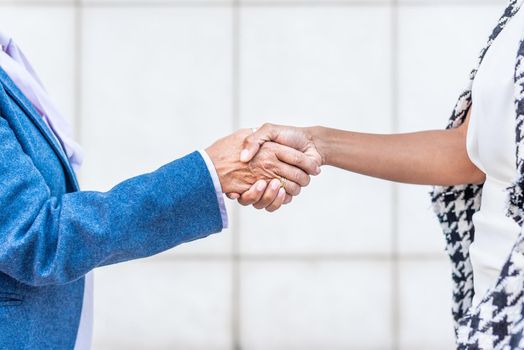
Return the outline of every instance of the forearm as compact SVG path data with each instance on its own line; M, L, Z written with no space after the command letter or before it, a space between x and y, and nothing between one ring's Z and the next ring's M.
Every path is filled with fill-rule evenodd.
M324 164L341 168L354 172L366 175L398 182L431 185L453 185L471 183L483 183L485 176L469 159L466 149L466 134L464 128L458 129L439 130L387 135L361 133L318 127L314 127L309 129L315 144L322 156Z
M0 271L26 284L37 286L68 283L77 279L96 267L153 255L182 243L191 241L221 230L223 225L212 182L204 162L198 154L194 153L170 163L151 173L126 180L107 192L82 191L65 194L59 197L53 197L38 171L21 151L14 151L9 147L17 140L4 138L1 149L11 151L8 156L0 157L5 162L0 162L1 181L5 183L0 192L0 212L3 216L0 222ZM6 136L0 127L0 135Z

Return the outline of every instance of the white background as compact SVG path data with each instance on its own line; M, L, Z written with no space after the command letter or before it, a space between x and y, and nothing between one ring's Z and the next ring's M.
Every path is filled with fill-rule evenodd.
M88 156L80 179L84 189L107 190L123 179L148 171L196 149L202 148L238 128L256 126L266 121L298 125L323 125L359 131L390 133L444 127L449 114L490 31L505 6L504 0L332 0L150 0L31 0L0 0L0 29L12 35L34 63L52 95L71 120ZM268 350L403 349L453 349L453 334L450 310L450 272L439 227L430 209L428 187L393 184L327 168L293 204L272 215L229 203L231 229L212 237L182 246L156 257L96 270L96 309L94 349Z

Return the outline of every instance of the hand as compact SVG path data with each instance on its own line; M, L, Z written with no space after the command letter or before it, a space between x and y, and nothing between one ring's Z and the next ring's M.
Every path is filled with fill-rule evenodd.
M246 138L241 156L241 161L250 161L268 141L274 141L294 148L301 151L311 160L316 163L315 171L308 174L317 176L320 172L320 167L324 162L313 141L313 138L308 129L304 128L289 127L266 124ZM263 208L274 199L276 199L277 193L269 189L264 192L265 188L262 185L256 184L243 194L233 193L228 193L229 199L237 199L241 205L252 205L258 209ZM292 200L292 196L287 195L282 204L289 204ZM300 167L298 159L293 163Z
M266 123L250 135L244 141L244 148L241 153L240 159L244 162L250 161L256 154L264 143L271 141L293 148L303 153L309 158L317 163L316 171L310 175L316 175L320 174L320 166L325 163L323 158L320 153L315 144L309 128L302 128L296 127L275 125Z
M292 148L274 143L268 143L261 148L257 155L247 162L240 162L239 155L245 139L251 134L251 130L244 129L218 141L206 150L216 169L224 193L245 193L258 179L268 182L273 179L282 177L287 179L286 192L292 195L296 195L300 192L300 188L307 185L310 179L308 174L316 171L317 164L304 154ZM300 168L292 165L299 162ZM286 199L284 194L282 202Z
M273 212L279 209L282 205L290 203L293 197L285 192L281 185L279 180L273 179L269 184L265 181L261 180L256 183L247 191L240 195L236 194L226 194L231 199L238 199L239 204L246 206L252 204L257 209L265 209L269 212Z
M257 169L265 169L275 178L268 185L266 181L258 181L247 191L241 195L236 193L228 193L227 196L231 199L238 199L240 204L244 206L254 204L254 208L261 209L265 208L267 211L272 212L280 208L284 204L289 204L292 200L292 196L300 195L301 189L309 184L309 175L306 181L301 183L299 179L303 172L297 167L301 167L310 174L316 173L318 164L302 153L292 148L272 142L266 142L250 162L256 174ZM282 173L271 170L271 163L265 165L265 160L270 159L275 156L279 160L287 163L283 166L292 177L282 175ZM281 186L280 177L286 178L285 191L279 191Z

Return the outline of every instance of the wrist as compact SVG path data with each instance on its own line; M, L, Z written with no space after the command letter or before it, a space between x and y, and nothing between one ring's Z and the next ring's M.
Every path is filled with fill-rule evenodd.
M229 178L232 171L230 167L230 162L227 158L225 153L220 151L219 147L215 142L215 144L205 149L205 153L206 152L213 165L221 187L223 192L227 194L230 189L229 186L231 182Z
M326 141L326 128L319 126L314 126L312 127L305 128L307 134L309 138L315 147L321 158L321 165L328 165L329 147L328 143Z
M244 130L240 130L231 135L219 140L212 145L205 149L205 151L209 157L214 167L223 192L228 193L233 192L238 193L242 193L250 186L246 181L252 178L249 168L249 165L240 161L239 156L241 149L242 141L249 135L250 131Z

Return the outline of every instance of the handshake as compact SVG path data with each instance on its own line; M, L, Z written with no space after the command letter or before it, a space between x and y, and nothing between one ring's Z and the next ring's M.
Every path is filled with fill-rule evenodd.
M242 129L216 142L205 150L215 166L223 192L231 199L237 200L242 205L252 205L258 209L265 209L270 212L277 210L284 204L290 203L293 197L298 195L303 187L308 186L311 177L320 174L320 166L324 164L323 157L319 149L315 144L311 128L288 127L269 124L264 124L260 129Z

